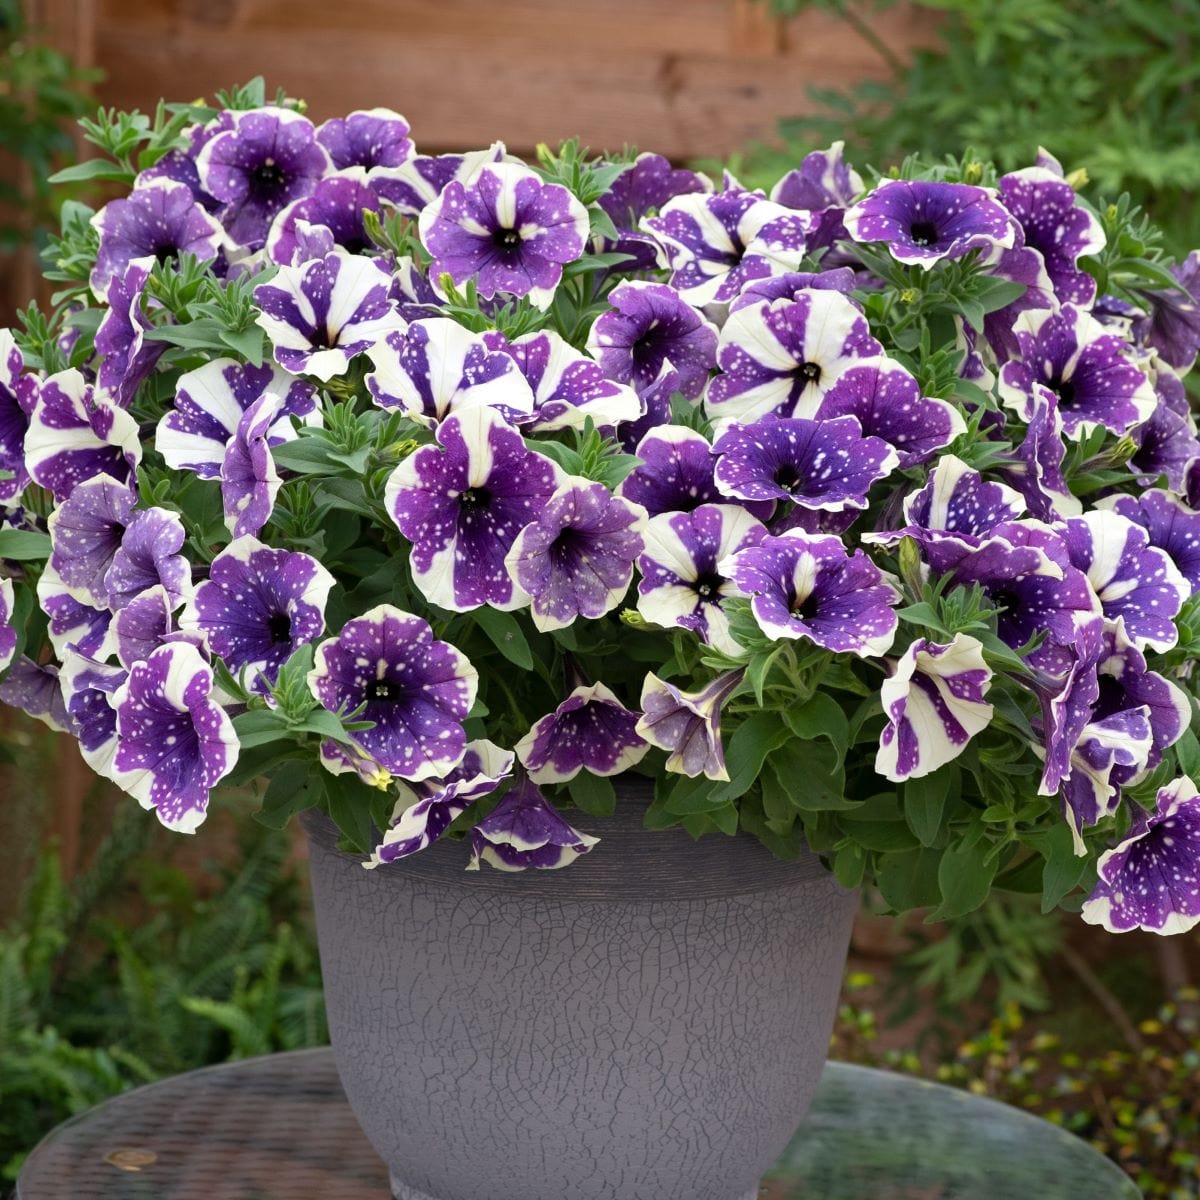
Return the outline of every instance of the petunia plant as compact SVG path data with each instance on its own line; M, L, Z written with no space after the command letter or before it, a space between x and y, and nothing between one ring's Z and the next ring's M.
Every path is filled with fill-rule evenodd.
M47 258L55 305L0 337L0 699L76 737L85 760L176 830L195 831L219 787L255 785L268 826L310 807L328 813L364 866L383 871L441 839L459 840L466 870L555 869L605 849L601 816L640 802L647 832L679 824L695 836L751 833L785 859L812 847L847 887L870 882L896 912L925 906L944 919L976 908L993 887L1036 893L1110 929L1179 932L1200 923L1200 767L1194 663L1200 648L1200 445L1184 380L1200 349L1200 253L1174 264L1129 198L1092 203L1048 153L1007 176L969 156L859 174L837 144L807 156L767 194L679 167L652 153L593 158L572 142L523 163L500 144L463 154L422 155L403 116L382 107L319 123L257 82L206 105L163 105L155 115L101 113L84 131L102 154L59 178L107 180L118 194L96 211L68 201ZM621 776L652 781L652 791L617 788Z

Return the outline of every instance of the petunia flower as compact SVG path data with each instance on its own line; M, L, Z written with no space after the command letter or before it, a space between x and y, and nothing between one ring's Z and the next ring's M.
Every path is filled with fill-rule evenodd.
M50 564L57 572L66 590L81 602L97 607L108 607L105 578L131 518L135 497L127 484L104 474L81 482L66 500L51 513L48 522L51 544Z
M125 527L104 579L104 584L108 606L117 612L146 590L159 585L165 590L173 608L178 607L190 591L192 574L189 559L181 553L186 535L180 516L170 510L155 507L134 512Z
M531 596L531 614L535 627L542 631L565 627L577 617L598 618L614 608L623 598L632 579L634 561L643 548L642 530L648 517L644 509L611 494L604 485L568 476L527 526L519 533L505 563L516 584Z
M130 479L143 454L137 424L129 414L114 405L106 394L92 387L78 370L71 369L54 374L40 383L24 442L25 464L32 479L52 493L57 504L65 501L80 482L106 473L122 484Z
M267 393L254 402L241 417L237 429L227 445L220 473L221 491L226 525L234 538L258 534L269 518L282 483L275 466L269 443L269 431L277 421L281 403L279 398Z
M1155 351L1164 362L1182 374L1190 369L1200 351L1200 250L1193 250L1181 263L1168 269L1179 285L1176 289L1146 291L1143 295L1150 308L1149 316L1135 321L1133 327L1135 336Z
M610 307L597 318L588 336L588 349L609 378L632 386L640 396L660 381L666 369L673 373L673 388L692 401L700 397L716 360L718 331L669 285L641 280L623 280L606 297Z
M1158 791L1153 812L1137 809L1125 838L1101 855L1097 865L1098 882L1080 910L1085 922L1102 926L1112 933L1138 929L1164 935L1188 932L1200 922L1200 794L1191 779L1180 777Z
M536 518L562 480L562 474L552 461L528 450L521 436L493 408L475 407L450 414L437 429L438 446L423 446L401 462L392 474L385 489L385 506L403 535L412 543L411 561L414 582L430 602L457 612L487 604L500 609L514 609L528 603L528 596L512 579L504 562L520 531Z
M1058 397L1040 388L1030 401L1025 434L1014 447L1012 456L1018 463L1004 472L1004 476L1023 496L1029 512L1039 520L1049 522L1080 515L1082 502L1071 493L1063 472L1066 450L1063 439L1063 425L1058 409Z
M115 767L114 760L118 744L116 711L111 698L128 677L126 669L101 662L74 651L69 651L64 658L59 677L65 707L73 722L72 731L77 739L81 756L91 769L104 778L118 782L120 776Z
M194 198L210 215L216 212L222 205L201 186L196 160L203 147L219 133L232 128L234 113L224 109L208 122L189 126L182 133L187 145L170 151L151 166L138 172L135 178L135 189L155 180L165 180L186 185Z
M1096 279L1078 266L1080 258L1097 254L1104 248L1106 239L1098 218L1079 202L1073 188L1061 176L1044 167L1036 166L1015 171L1002 176L998 185L999 200L1021 225L1026 245L1040 251L1059 302L1089 307L1096 297Z
M202 146L195 161L201 187L222 205L216 214L231 240L252 251L262 247L274 217L289 203L311 193L333 166L330 156L316 138L316 130L308 119L291 109L271 106L227 114L227 126Z
M461 762L467 741L462 724L475 700L479 675L465 657L451 645L434 639L428 622L385 603L346 623L338 637L323 641L317 648L315 666L308 676L309 689L320 704L331 712L356 710L365 705L358 718L374 725L353 735L365 752L394 774L411 781L443 776Z
M399 167L413 157L414 145L410 137L410 126L405 117L387 108L374 108L367 110L355 110L343 118L334 118L321 123L316 132L316 139L325 148L337 170L359 167L369 170L376 167Z
M1192 595L1200 591L1200 513L1188 507L1177 497L1162 489L1152 489L1135 496L1115 495L1102 498L1096 502L1097 509L1109 508L1145 529L1149 545L1165 552L1188 582Z
M864 436L880 438L896 449L900 469L925 462L965 431L965 423L958 409L948 401L923 396L915 378L896 362L885 357L858 360L824 394L815 413L818 422L846 416L857 418Z
M730 313L767 301L797 299L800 293L810 289L836 291L847 295L858 285L854 271L847 267L837 267L822 271L812 272L789 271L782 274L754 280L748 283L729 306Z
M376 249L366 233L364 218L365 211L379 213L382 208L381 201L367 183L367 173L360 168L352 168L321 180L310 194L292 202L275 217L268 233L265 250L271 262L288 266L299 266L316 255L310 254L305 231L306 227L320 227L328 231L330 244L323 248L322 257L331 252L334 245L354 255Z
M117 659L126 669L146 659L159 646L179 639L174 614L177 604L161 585L149 588L132 599L119 610L112 619L112 638Z
M13 623L14 617L15 595L13 583L10 579L0 577L0 676L6 671L14 659L18 641L18 635Z
M20 710L57 732L74 732L75 721L67 710L60 685L58 667L51 663L38 664L24 654L13 661L0 685L0 702Z
M171 468L191 470L206 480L219 478L226 451L246 411L266 393L280 398L282 402L275 420L268 432L268 441L273 447L297 437L291 418L299 418L302 424L320 424L321 416L314 387L269 364L258 367L219 357L179 377L174 406L160 421L155 436L155 447Z
M794 301L778 300L744 308L732 313L722 329L718 354L720 373L709 385L705 403L714 419L748 423L768 414L813 418L828 391L853 365L882 354L882 346L871 336L865 316L853 301L836 291L810 290L801 292Z
M576 830L564 820L532 781L523 779L508 791L497 807L471 831L472 855L467 870L478 870L482 862L502 871L518 871L528 869L557 869L568 865L597 845L599 839Z
M1084 572L1099 598L1106 619L1122 618L1130 639L1140 648L1148 646L1160 652L1171 649L1179 638L1173 619L1191 593L1191 588L1165 551L1149 545L1148 533L1138 524L1111 510L1094 510L1066 521L1064 535L1072 565Z
M515 755L484 738L467 744L461 763L440 780L428 780L414 784L402 783L390 826L363 866L370 869L399 860L426 848L441 836L450 825L478 799L494 791L512 771Z
M386 408L397 408L422 424L434 424L453 412L481 406L494 407L514 423L533 413L535 405L532 391L512 356L492 348L484 337L474 334L449 318L431 318L413 322L405 332L394 332L367 351L374 368L366 377L366 385L376 404Z
M9 476L0 479L0 505L12 501L23 492L30 478L25 465L24 443L31 413L36 402L38 383L34 376L24 374L24 357L9 329L0 328L0 470Z
M897 261L926 268L942 260L956 260L973 251L979 251L983 262L994 262L1003 250L1015 246L1018 233L1017 223L988 190L966 184L931 181L890 180L882 183L845 213L844 222L851 238L863 243L882 242Z
M719 676L699 692L686 692L650 673L646 676L640 701L643 714L635 729L650 744L668 752L666 767L669 772L695 777L701 774L716 781L728 781L720 730L721 707L741 682L744 672L736 669Z
M899 600L898 590L860 549L849 555L840 537L791 530L734 554L717 566L751 601L751 611L760 628L771 638L807 639L831 651L853 653L864 657L884 655L891 646L899 622L893 607Z
M417 155L396 167L375 166L369 172L370 186L380 197L395 207L401 215L416 218L452 182L468 183L484 165L517 160L509 158L503 143L497 142L488 148L463 154Z
M807 508L841 511L846 508L866 508L869 489L897 466L898 453L880 437L863 437L857 418L850 416L821 420L767 416L751 424L730 423L714 444L716 485L723 495L751 501L786 500Z
M390 275L371 258L352 255L336 246L331 253L298 266L282 266L270 282L255 287L254 298L260 310L255 322L264 329L274 349L274 360L292 374L308 374L324 382L348 372L352 359L369 350L391 332L403 330L406 325L390 295Z
M111 280L122 276L135 260L147 259L161 261L173 259L184 253L192 255L202 262L215 260L224 243L224 232L221 225L198 204L187 186L160 178L137 187L126 197L109 201L90 219L99 236L95 262L89 277L89 285L98 300L107 297Z
M134 259L110 281L107 293L108 305L95 335L95 348L100 360L97 372L97 383L112 396L119 407L126 408L131 404L141 384L152 375L157 362L169 347L167 342L146 339L145 333L153 327L144 310L144 287L153 266L153 259Z
M498 293L528 297L538 308L547 308L562 277L563 265L581 257L590 231L586 208L562 185L544 182L534 170L511 162L483 165L468 181L450 181L435 200L421 211L418 222L421 241L432 256L431 276L447 272L456 285L475 277L480 295L489 300Z
M534 408L531 413L518 417L521 426L530 432L549 432L570 428L583 428L589 417L598 428L635 420L642 415L643 405L636 392L629 386L607 378L597 362L574 348L554 331L544 330L524 335L510 342L499 333L485 334L485 340L513 358L533 393Z
M603 683L577 687L551 713L537 721L515 746L515 752L533 782L539 784L567 782L583 770L598 776L612 776L629 769L642 760L650 746L635 730L640 714L628 710Z
M1185 491L1187 470L1191 461L1200 455L1200 439L1197 435L1186 391L1182 382L1171 370L1158 362L1153 373L1156 404L1150 418L1129 432L1137 447L1127 463L1144 485L1152 485L1163 475L1170 489L1178 493Z
M145 661L133 665L125 682L114 693L112 702L116 710L118 744L113 762L121 787L147 808L154 808L161 823L179 832L192 833L205 818L210 790L237 765L239 746L230 718L213 697L213 672L195 647L182 642L157 647Z
M720 572L717 565L744 548L760 543L766 535L766 528L746 510L732 504L704 504L687 512L665 512L651 518L644 529L645 549L636 562L642 578L638 585L638 611L649 621L668 628L675 626L691 629L706 643L732 656L742 649L729 633L729 622L720 602L727 597L742 594L730 579Z
M1066 437L1076 440L1099 426L1121 435L1151 416L1157 401L1147 376L1129 360L1125 343L1086 312L1066 304L1061 310L1035 310L1021 314L1014 331L1021 356L1004 364L999 375L999 392L1004 403L1027 419L1031 414L1034 389L1043 389L1055 394Z
M56 655L61 660L69 650L75 649L86 655L100 659L106 658L112 650L112 613L105 607L99 607L80 600L69 591L53 565L48 562L38 579L36 589L39 606L48 619L46 634Z

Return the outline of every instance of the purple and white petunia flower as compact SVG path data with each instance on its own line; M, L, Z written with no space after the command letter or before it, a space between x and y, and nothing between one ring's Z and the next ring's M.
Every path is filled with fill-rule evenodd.
M722 495L750 501L785 500L807 508L835 511L866 508L869 489L898 465L897 451L880 437L863 437L857 417L847 416L821 420L767 416L749 425L730 423L712 447L716 457L715 482Z
M880 698L888 722L883 731L875 762L875 772L894 782L927 775L958 756L971 738L989 725L994 708L983 699L993 673L984 660L982 643L960 632L945 646L917 638L898 660L892 675L881 684Z
M1027 420L1031 415L1035 388L1055 394L1066 437L1077 439L1099 426L1121 435L1152 416L1158 401L1148 377L1130 361L1125 343L1083 310L1066 305L1060 310L1032 310L1021 314L1014 329L1021 356L1003 364L998 378L1001 400Z
M308 227L318 227L328 231L330 244L322 248L322 258L336 246L352 254L373 250L373 244L365 232L364 211L380 212L383 204L368 185L366 172L360 168L352 168L323 179L310 194L292 202L275 217L267 237L266 254L273 263L297 267L316 255L310 252Z
M376 404L386 408L397 408L422 424L435 424L450 413L482 406L494 407L515 424L533 412L535 404L531 388L511 355L493 348L485 337L473 333L449 318L432 318L413 322L405 332L393 332L367 351L374 368L366 377L366 384Z
M637 445L635 453L642 462L617 486L616 495L645 508L651 517L664 513L691 511L703 504L724 502L713 478L715 464L710 443L702 434L685 426L665 425L648 431ZM766 519L773 510L773 504L757 506L756 514Z
M211 562L208 579L198 585L181 615L180 628L200 634L211 652L221 657L234 674L247 670L252 683L260 677L273 684L280 668L300 646L320 636L325 630L325 606L335 578L314 558L306 554L267 547L253 537L237 537Z
M712 192L712 180L701 173L675 167L661 154L641 153L618 176L598 202L611 219L620 236L615 242L604 242L602 250L630 255L629 260L621 264L621 271L652 270L657 264L658 244L651 236L638 231L641 220L659 210L671 199L682 194Z
M531 388L535 406L532 413L519 419L523 428L531 432L548 432L570 428L583 428L589 416L598 428L635 420L642 415L644 405L631 387L606 377L600 365L574 348L554 331L546 330L524 335L511 342L498 333L484 335L494 346L512 357Z
M862 177L844 160L844 142L839 140L832 143L827 150L809 152L802 161L800 167L788 171L774 186L770 194L771 199L789 208L813 211L821 211L833 208L845 208L864 188Z
M642 530L648 518L645 509L613 495L604 485L568 476L531 522L519 534L505 562L516 584L530 596L533 625L543 632L567 626L578 616L597 619L621 602L632 580L634 561L643 548Z
M19 709L57 732L74 732L75 721L67 710L59 679L58 667L50 663L40 665L25 655L21 655L11 665L5 677L0 683L0 702Z
M1094 214L1078 202L1073 188L1058 174L1044 167L1036 166L1015 171L1001 177L998 188L1000 201L1021 225L1026 246L1040 251L1059 302L1089 307L1096 297L1096 280L1078 266L1079 258L1100 253L1106 241L1101 224Z
M29 483L29 475L26 469L24 444L31 414L36 402L38 382L34 376L24 374L24 358L10 330L0 327L0 472L6 476L0 478L0 504L15 500Z
M1156 489L1143 492L1140 496L1118 495L1103 498L1096 503L1097 508L1109 508L1146 529L1149 546L1163 550L1171 559L1188 583L1193 594L1200 591L1200 513L1190 508L1168 491Z
M717 359L721 372L709 385L705 403L714 419L749 423L771 412L779 416L812 418L819 409L826 393L855 364L882 354L882 345L871 336L866 317L853 301L836 291L811 290L800 293L794 301L779 300L738 310L730 315L721 332Z
M147 808L154 808L161 823L179 832L192 833L205 818L210 790L237 765L239 744L229 716L213 697L213 672L194 646L182 642L157 647L145 661L133 665L125 682L113 694L112 703L116 710L118 743L113 762L121 787Z
M1040 252L1028 246L1019 246L1013 249L1003 251L996 263L987 269L987 273L990 277L1020 285L1024 290L1014 299L1000 308L985 314L981 331L992 351L1000 361L1019 356L1020 350L1014 327L1021 314L1030 310L1052 310L1059 307L1052 280L1047 272L1045 262Z
M385 792L390 790L395 781L390 771L380 765L357 745L327 739L321 742L319 749L319 762L324 769L333 775L354 774L366 785ZM421 783L418 788L427 786Z
M498 870L555 869L567 866L596 845L600 839L577 831L565 821L531 780L522 778L508 791L495 809L472 830L472 855L467 870L478 870L483 862Z
M126 197L110 201L90 219L100 238L96 258L88 282L98 300L107 297L111 280L123 275L132 262L142 259L166 261L186 252L203 262L215 260L224 243L223 227L198 203L186 185L159 178L137 187Z
M72 731L76 736L81 756L91 769L104 778L117 781L120 777L113 763L118 743L116 712L111 699L116 690L128 679L126 669L101 662L71 650L64 658L59 677L64 703L73 721Z
M837 291L847 295L858 285L855 273L850 267L837 267L825 271L811 272L790 271L782 274L754 280L743 289L729 307L731 313L752 305L781 299L796 300L801 292L812 289Z
M181 639L174 618L175 604L163 586L154 586L139 594L118 611L112 621L112 637L117 659L126 668L147 659L158 646Z
M965 423L958 409L948 401L922 396L917 380L896 362L885 357L861 360L847 370L825 393L815 414L819 422L850 415L856 418L864 436L880 438L896 449L901 469L926 461L965 431Z
M630 384L640 396L661 381L665 373L672 375L672 388L692 400L698 399L716 362L718 331L669 285L641 280L626 280L618 284L607 297L610 308L597 318L588 337L588 350L599 362L606 376L620 383Z
M427 621L385 603L346 623L338 637L323 641L317 648L315 666L308 676L309 689L320 704L333 713L362 709L357 719L373 722L373 727L354 734L354 740L382 767L411 782L443 777L462 760L467 741L462 725L474 702L478 684L478 672L454 646L434 639Z
M261 310L255 320L273 344L275 362L294 374L309 374L324 382L348 372L351 361L394 331L403 330L406 325L390 295L391 276L371 258L353 255L337 247L329 254L300 265L281 267L271 281L255 288L254 297Z
M1005 472L1005 476L1022 495L1031 514L1039 520L1050 522L1079 515L1082 510L1082 502L1071 493L1062 470L1066 455L1062 421L1058 411L1058 397L1046 390L1040 388L1030 401L1025 433L1013 450L1013 456L1019 463Z
M1150 308L1150 316L1134 322L1134 335L1155 350L1164 362L1182 374L1190 369L1200 351L1200 250L1193 250L1182 263L1168 269L1179 285L1177 289L1147 291L1144 297Z
M227 447L220 474L221 492L226 525L234 538L258 534L270 517L282 481L275 466L269 443L269 430L277 420L281 401L269 393L263 395L247 409Z
M720 728L721 707L742 681L745 672L739 669L722 674L699 692L686 692L650 673L646 676L640 701L643 714L637 723L636 731L650 744L668 752L666 767L669 772L695 777L702 774L712 780L728 781L729 777L724 757Z
M537 517L564 478L552 461L527 449L521 436L492 408L478 407L451 414L437 428L438 446L424 446L398 464L385 489L385 506L403 535L412 543L411 562L414 582L430 602L454 611L465 611L486 604L505 610L527 605L530 597L515 583L506 566L506 558L521 530Z
M57 504L65 501L80 482L106 473L121 483L130 480L143 454L137 423L128 413L114 405L106 394L94 388L78 370L71 369L50 376L40 384L24 443L25 464L34 481L52 493Z
M108 592L105 579L131 517L135 498L127 483L118 481L106 474L82 481L68 498L49 515L48 524L52 549L49 564L56 570L66 591L81 602L97 607L108 607Z
M376 167L398 167L410 160L414 152L414 144L410 137L410 125L404 116L386 108L375 108L367 110L355 110L343 118L334 118L321 123L316 132L316 139L326 149L336 170L359 167L369 170Z
M14 659L18 642L18 635L13 623L14 618L15 598L14 586L11 580L0 577L0 675L6 671Z
M640 714L627 709L603 682L587 686L579 686L551 713L537 721L515 747L516 755L535 784L561 783L573 779L582 769L598 776L612 776L629 769L641 761L651 747L635 730Z
M1200 794L1191 779L1180 777L1158 791L1153 812L1137 809L1125 838L1101 855L1097 865L1099 879L1080 911L1085 922L1102 926L1112 933L1139 929L1163 935L1186 933L1200 923Z
M311 193L321 179L332 171L334 165L326 149L316 140L316 131L310 120L293 110L270 106L257 109L225 114L227 126L206 142L197 155L196 165L201 187L221 204L217 214L228 236L239 245L253 251L262 247L274 217L291 202Z
M1191 587L1165 551L1149 545L1149 535L1142 526L1112 510L1091 510L1065 522L1064 536L1072 565L1085 573L1099 599L1107 620L1123 619L1129 638L1140 649L1149 646L1160 652L1171 649L1179 638L1173 619L1191 593Z
M1168 487L1179 494L1185 490L1188 465L1200 454L1200 440L1197 436L1186 391L1182 382L1170 369L1159 363L1153 373L1157 400L1155 409L1149 419L1130 432L1137 448L1128 463L1145 485L1153 484L1162 476L1166 477Z
M519 161L508 157L504 143L498 142L488 148L464 154L447 154L435 156L417 155L396 167L377 166L371 169L369 175L370 184L379 196L394 206L401 215L416 218L452 182L468 183L482 166L507 161Z
M959 183L928 181L886 180L844 214L844 223L851 238L862 243L883 242L897 261L926 268L942 260L956 260L973 251L979 251L983 262L996 262L1003 250L1014 247L1020 230L1015 220L987 189Z
M150 167L138 172L134 184L135 188L155 180L164 180L185 184L192 193L194 199L209 213L215 213L222 205L201 186L196 159L205 144L219 133L232 128L233 112L225 110L206 123L193 125L184 131L187 141L186 147L170 151Z
M698 308L711 304L729 304L749 281L796 268L806 253L814 219L766 199L761 193L738 188L714 194L695 193L676 196L664 205L657 216L643 217L639 228L653 236L661 248L660 264L671 269L671 283L688 303Z
M48 563L40 575L36 588L39 606L48 618L47 635L56 655L61 660L71 648L96 659L106 658L113 649L112 614L106 607L98 607L79 601L66 587L54 566Z
M511 162L483 165L467 182L451 181L417 219L421 241L432 256L431 277L447 272L456 285L475 277L480 295L487 300L500 293L528 297L537 308L548 308L563 273L563 265L581 257L589 234L589 218L585 206L562 185L544 182L534 170Z
M111 279L107 295L108 307L95 334L95 349L100 358L96 382L112 396L120 407L128 408L141 385L153 372L156 364L168 347L166 342L145 339L145 333L153 327L144 310L144 287L153 265L153 259L135 259Z
M390 826L363 866L369 869L401 859L426 848L478 799L493 792L512 772L515 755L484 738L467 744L461 763L440 780L428 780L414 784L402 783Z
M645 549L636 562L642 578L638 586L638 610L647 620L667 628L677 626L693 630L705 643L734 656L742 649L729 633L729 622L720 602L726 597L742 594L732 581L718 570L718 564L737 552L762 541L768 531L759 521L746 510L732 504L704 504L688 512L665 512L650 518L643 533Z
M899 624L894 608L900 597L897 589L861 549L849 556L841 538L792 530L740 551L718 565L718 570L729 577L743 594L751 596L751 612L762 631L772 638L806 638L829 650L867 657L887 654Z
M186 536L180 516L169 510L154 507L134 512L127 523L104 579L108 607L117 612L145 591L160 586L166 591L173 609L183 602L190 590L192 577L190 561L181 552Z
M246 411L266 394L281 397L281 407L268 433L269 445L276 446L297 437L291 418L296 417L304 424L320 424L321 418L314 387L267 363L258 367L219 357L178 378L175 406L160 420L155 437L155 447L171 468L192 470L202 478L219 479L228 444L233 438Z

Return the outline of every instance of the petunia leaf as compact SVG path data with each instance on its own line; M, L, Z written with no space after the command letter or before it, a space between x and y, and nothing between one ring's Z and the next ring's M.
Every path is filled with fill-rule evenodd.
M937 884L941 893L941 904L925 918L927 924L965 915L979 908L986 898L997 869L997 859L989 856L990 844L981 839L972 844L963 842L946 850L938 863Z
M947 766L928 775L908 779L903 786L903 803L905 818L908 826L923 846L934 846L942 827L942 820L953 779L956 772L952 766Z
M311 761L290 761L272 776L264 794L261 807L254 815L255 820L268 828L283 829L294 815L309 808L318 806L325 797L325 773L314 770Z
M611 779L595 775L587 770L581 770L567 785L572 802L581 810L591 816L609 816L615 811L616 803L615 791Z
M504 657L523 670L533 670L534 663L531 650L519 623L513 614L485 605L471 612L471 616Z
M324 781L329 815L354 851L365 854L371 852L374 836L374 824L372 818L372 810L376 792L364 784L352 772L340 775L331 775Z
M51 551L51 540L48 534L29 530L7 529L0 531L0 558L15 561L39 561L49 558Z

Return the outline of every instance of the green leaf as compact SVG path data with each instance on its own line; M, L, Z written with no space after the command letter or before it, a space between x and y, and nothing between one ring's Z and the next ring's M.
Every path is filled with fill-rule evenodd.
M1038 840L1037 848L1045 860L1042 876L1042 913L1050 913L1079 884L1089 867L1088 855L1075 855L1073 838L1068 827L1063 823L1050 830Z
M329 815L340 831L358 853L368 854L372 848L374 840L374 827L372 819L373 790L362 783L355 774L328 775L325 781Z
M317 769L311 761L293 761L288 763L271 778L264 795L261 807L253 816L262 825L275 829L283 829L294 814L320 804L325 796L325 778L331 778L328 773Z
M52 184L79 182L94 180L113 180L132 185L135 173L120 164L101 158L94 158L68 167L49 176L47 181Z
M934 905L939 899L938 874L942 851L926 847L918 847L911 850L880 855L877 860L875 876L880 893L891 908L898 912Z
M667 812L680 816L694 815L714 811L726 805L727 799L716 796L716 792L722 785L701 775L694 778L681 777L664 798L663 806Z
M586 770L581 770L567 785L572 802L582 811L592 816L609 816L615 812L616 802L615 790L610 778L597 776Z
M788 798L793 808L799 811L830 811L859 808L859 802L847 800L844 796L845 781L842 760L845 754L836 748L813 741L790 740L770 753L761 780L765 781L773 776Z
M14 529L0 530L0 559L7 559L15 561L41 561L49 558L51 551L50 535L40 532Z
M976 910L988 896L997 868L997 860L994 856L989 858L990 844L983 839L970 846L961 843L946 850L939 863L937 881L942 899L937 909L926 918L926 924L965 915Z
M323 437L303 437L276 447L272 447L272 456L277 466L300 474L337 474L342 467L333 460L333 446Z
M843 758L848 750L850 735L848 719L840 705L828 693L818 692L799 708L788 707L783 709L783 717L791 731L801 740L812 741L819 737L826 738Z
M535 665L528 642L517 618L510 612L503 612L485 605L473 611L471 617L501 653L507 659L522 670L531 671Z
M951 763L929 775L907 780L903 787L903 803L905 819L909 827L922 845L931 846L935 843L942 828L942 819L950 789L957 772Z
M264 331L256 325L240 331L223 330L220 334L220 338L227 346L246 359L251 366L261 366L264 358Z
M741 797L754 783L761 771L766 756L792 735L777 712L767 711L753 714L742 722L731 736L726 753L726 763L730 778L729 782L719 785L713 799L722 803Z
M1174 747L1180 770L1195 781L1200 780L1200 740L1192 729L1187 729ZM1189 700L1189 707L1194 707Z
M325 709L315 708L300 721L291 726L292 731L312 733L335 741L341 744L351 744L352 740L347 734L343 724L335 714Z

